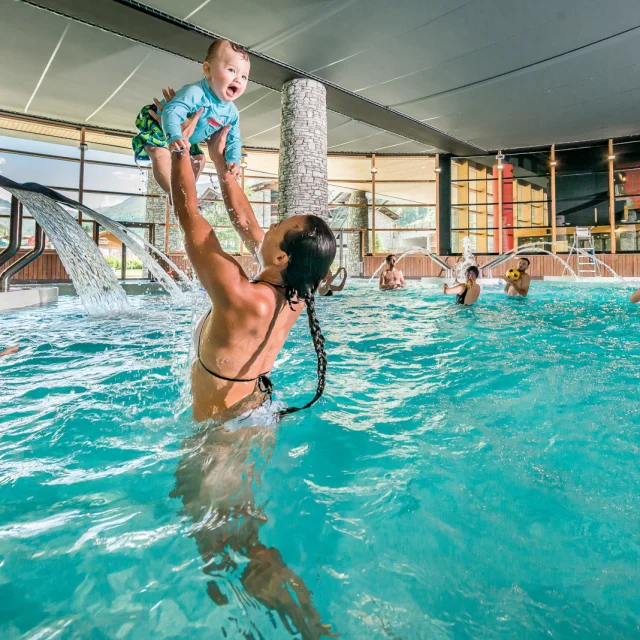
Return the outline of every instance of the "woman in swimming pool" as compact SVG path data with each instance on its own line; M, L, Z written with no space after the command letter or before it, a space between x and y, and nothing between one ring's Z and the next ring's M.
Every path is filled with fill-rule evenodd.
M466 305L470 305L474 303L478 300L480 293L480 285L476 283L479 276L479 269L475 266L470 266L465 273L466 283L455 285L450 287L445 283L442 291L446 294L456 295L456 303Z
M323 296L332 296L336 292L340 292L343 290L346 283L347 275L346 267L340 267L334 275L330 269L325 278L323 278L317 290L318 295ZM335 280L342 272L342 280L339 285L332 284Z
M198 432L184 442L172 497L182 498L184 510L194 522L190 535L194 538L204 562L202 570L208 577L207 594L218 605L227 604L231 598L251 613L243 621L230 617L225 633L231 637L255 637L251 617L266 609L276 611L285 630L309 640L332 635L311 602L311 594L303 580L287 567L278 549L263 545L257 534L267 518L261 505L254 501L254 490L275 443L274 414L270 408L271 382L267 376L297 318L305 307L318 360L318 382L315 395L303 408L309 407L321 397L325 385L326 361L323 338L315 313L314 292L334 259L336 246L333 234L325 222L313 215L289 217L263 233L243 191L229 171L223 158L228 126L213 136L208 145L232 224L259 263L261 272L251 281L235 258L224 252L210 224L199 214L195 182L188 152L172 153L171 185L174 208L185 237L185 250L213 305L196 332L196 358L192 367L193 416L202 424ZM198 113L185 124L185 138L197 121ZM280 411L281 415L299 410L291 408Z
M211 299L212 307L196 334L196 358L192 371L193 412L197 422L214 417L223 411L227 414L262 404L270 393L271 387L268 375L291 329L305 307L318 360L318 384L315 396L304 408L311 406L323 393L326 370L324 340L315 312L315 290L329 269L336 252L335 238L329 227L321 218L311 215L299 215L286 218L265 232L260 227L246 196L226 166L223 154L228 129L224 128L209 141L209 153L216 167L224 200L233 226L261 267L256 279L250 280L238 262L223 250L212 228L198 210L196 187L190 171L188 154L173 154L171 179L174 208L185 237L185 249L199 280ZM189 124L197 122L198 113ZM285 413L299 410L291 407Z

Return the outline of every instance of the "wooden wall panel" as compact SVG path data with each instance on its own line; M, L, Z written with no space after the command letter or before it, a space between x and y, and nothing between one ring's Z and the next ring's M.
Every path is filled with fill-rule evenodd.
M13 278L12 282L34 283L71 282L68 275L55 251L45 251L41 256ZM400 264L405 276L411 278L444 276L441 267L425 256L407 256ZM595 256L611 267L620 275L627 277L640 277L640 253L635 254L599 254ZM563 265L550 255L528 255L531 262L531 276L562 276ZM250 276L256 275L258 268L257 262L249 254L233 256ZM364 256L364 276L369 278L385 259L381 256ZM188 259L184 253L170 253L169 257L183 270L189 271L190 267ZM482 265L494 258L494 255L477 255L478 263ZM514 264L512 260L493 271L495 276ZM442 257L449 264L453 266L460 258L456 256ZM570 262L573 269L577 271L577 259L574 255ZM4 266L11 264L26 252L22 251ZM602 275L611 275L607 272L603 271Z
M12 283L35 283L70 282L70 279L59 258L56 252L52 250L47 250L43 254L12 278ZM3 264L2 270L19 259L28 252L22 250L4 265Z

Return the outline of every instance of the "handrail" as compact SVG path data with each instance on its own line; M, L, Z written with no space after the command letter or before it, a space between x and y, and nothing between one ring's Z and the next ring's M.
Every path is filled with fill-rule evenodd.
M13 195L11 199L10 218L9 244L0 254L0 267L14 257L20 248L22 231L22 222L23 206Z
M0 275L0 291L5 292L9 291L11 278L41 255L44 251L46 238L44 231L40 225L36 222L35 229L35 241L34 248L4 270Z
M432 253L429 253L428 256L429 257L435 262L448 272L452 272L452 267L438 256ZM446 277L450 277L449 275Z

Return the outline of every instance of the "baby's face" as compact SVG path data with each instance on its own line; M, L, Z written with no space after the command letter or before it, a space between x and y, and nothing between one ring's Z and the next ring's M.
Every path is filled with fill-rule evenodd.
M243 94L246 88L248 81L250 66L249 60L244 58L242 54L234 50L229 44L224 44L213 59L205 61L203 65L203 70L212 91L220 100L227 102L233 102Z

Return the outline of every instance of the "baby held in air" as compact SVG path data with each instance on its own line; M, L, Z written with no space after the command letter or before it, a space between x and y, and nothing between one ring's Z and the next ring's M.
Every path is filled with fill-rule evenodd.
M230 126L225 153L228 168L236 178L240 175L242 145L239 124L239 113L234 103L246 90L250 67L249 56L245 50L227 40L219 39L210 45L203 66L204 78L198 82L184 86L173 95L165 93L167 100L143 107L135 121L139 132L131 141L136 161L151 161L154 178L166 193L170 193L170 182L171 152L189 150L196 180L204 167L205 159L200 143L225 126ZM201 111L197 125L189 139L183 138L181 126L186 118Z

